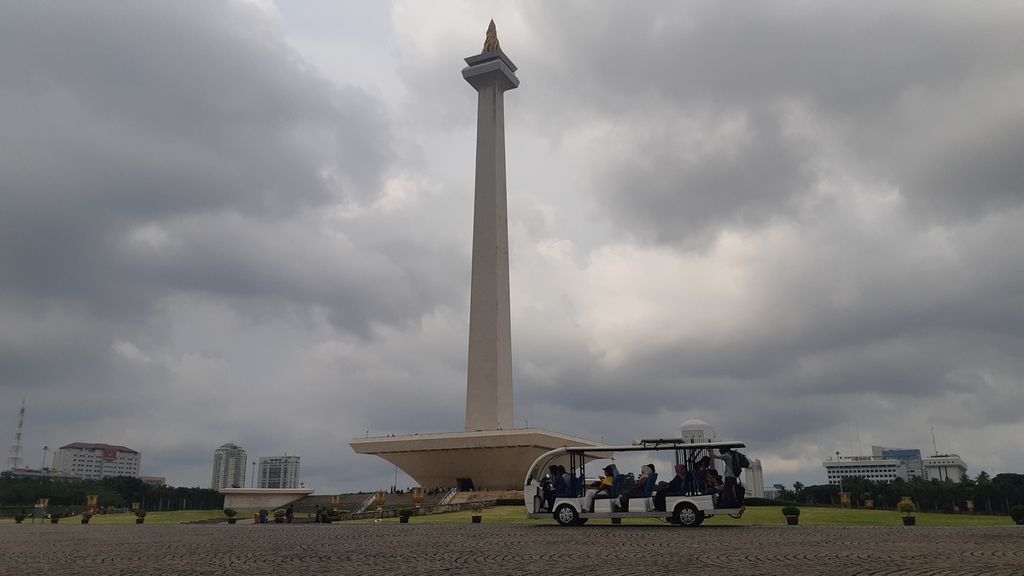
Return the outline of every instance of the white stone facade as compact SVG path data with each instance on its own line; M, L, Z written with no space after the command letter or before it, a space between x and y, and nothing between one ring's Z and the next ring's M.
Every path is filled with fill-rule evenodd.
M71 443L60 448L55 454L53 460L53 468L61 470L69 476L84 479L99 479L124 476L129 477L138 477L141 460L141 453L124 446L92 443Z
M937 455L923 459L924 478L929 480L934 479L941 481L950 480L954 482L960 482L967 473L967 468L965 462L956 454L947 454L943 455Z
M520 83L515 74L516 67L504 53L499 50L465 58L468 66L462 70L463 78L478 91L478 103L470 314L465 431L514 429L511 345L509 269L504 113L503 97L505 91L516 88Z
M744 484L748 491L747 495L751 497L764 498L763 473L762 465L760 459L752 459L750 468L744 470L745 480Z
M835 460L829 459L823 463L827 473L827 483L831 485L840 485L841 479L850 478L862 478L878 482L891 482L898 478L905 480L909 478L906 465L903 461L895 459L877 459L869 457L852 457Z

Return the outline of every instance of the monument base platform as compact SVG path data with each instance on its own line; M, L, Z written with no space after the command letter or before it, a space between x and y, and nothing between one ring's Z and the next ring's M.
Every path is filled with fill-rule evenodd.
M225 488L220 490L224 497L224 508L243 509L272 509L282 507L306 497L313 493L314 489L275 489L253 488Z
M355 453L376 455L399 467L424 488L457 487L461 490L521 490L526 472L536 458L549 450L564 446L597 446L601 444L589 440L544 430L523 429L444 433L418 435L358 438L349 443Z

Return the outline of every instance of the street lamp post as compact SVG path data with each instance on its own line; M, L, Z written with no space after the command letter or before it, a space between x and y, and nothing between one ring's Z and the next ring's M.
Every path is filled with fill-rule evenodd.
M843 493L843 489L842 478L843 480L841 468L837 468L837 473L839 480L840 493ZM837 465L839 464L840 458L840 451L837 450L835 453L837 458Z
M252 471L251 488L254 488L255 486L256 464L255 460L252 463Z

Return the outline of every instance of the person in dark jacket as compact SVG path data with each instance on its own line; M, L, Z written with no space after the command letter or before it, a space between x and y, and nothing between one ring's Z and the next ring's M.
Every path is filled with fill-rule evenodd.
M666 497L670 495L678 495L683 493L683 488L687 482L686 479L688 474L687 467L681 463L674 466L676 474L668 484L663 488L658 489L654 497L654 505L656 510L665 510L666 501Z

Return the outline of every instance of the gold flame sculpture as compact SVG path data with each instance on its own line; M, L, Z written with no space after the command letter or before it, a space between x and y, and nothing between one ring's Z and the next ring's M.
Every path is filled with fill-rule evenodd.
M486 34L485 40L481 54L492 52L497 52L501 51L500 45L496 33L496 29L494 21L492 19L489 24Z

